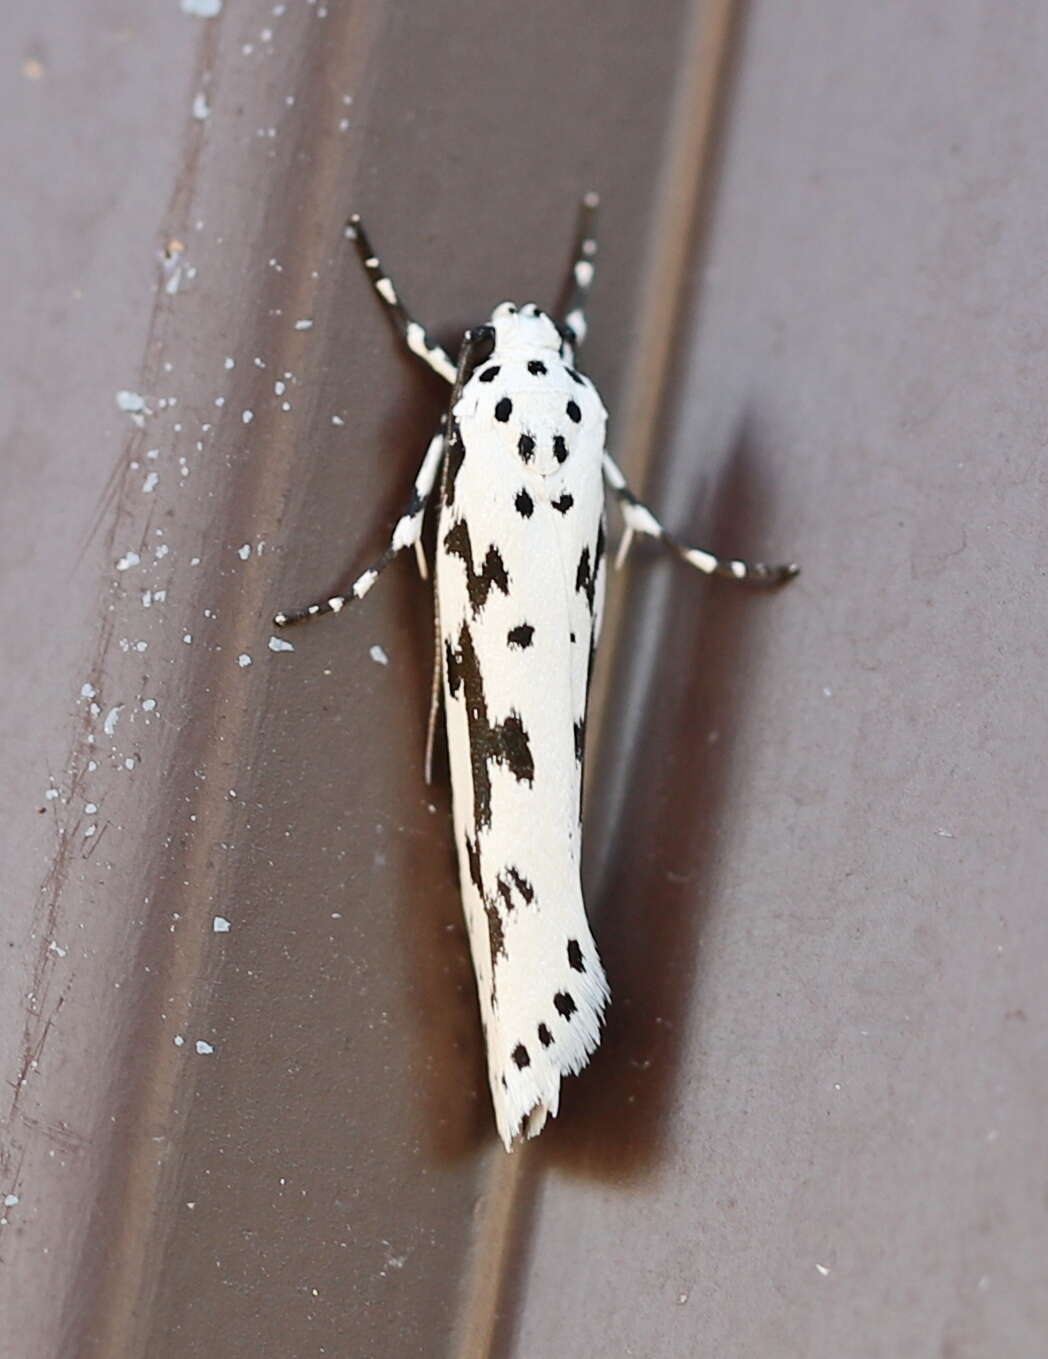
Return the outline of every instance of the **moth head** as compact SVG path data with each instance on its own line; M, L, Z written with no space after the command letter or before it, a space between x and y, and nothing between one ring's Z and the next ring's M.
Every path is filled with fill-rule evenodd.
M545 350L563 353L562 346L565 340L565 330L533 302L518 308L514 303L506 301L498 305L492 313L489 324L494 329L496 336L496 348L502 352ZM567 343L572 346L575 338L571 336Z

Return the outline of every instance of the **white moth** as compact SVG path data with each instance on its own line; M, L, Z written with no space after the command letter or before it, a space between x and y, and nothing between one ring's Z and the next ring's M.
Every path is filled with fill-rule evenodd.
M579 1073L597 1045L610 990L584 910L580 879L582 771L589 678L601 623L606 572L604 482L621 503L626 529L619 560L636 532L663 540L700 571L771 585L789 579L797 568L727 560L676 542L631 492L605 448L606 411L594 386L575 366L575 352L586 333L584 302L593 276L595 193L584 197L563 319L558 321L534 305L499 304L486 324L466 332L456 365L405 309L355 216L346 229L407 347L453 386L449 410L426 452L411 494L384 554L358 578L349 593L274 616L278 626L342 608L365 595L389 562L404 549L414 548L423 577L427 572L420 541L425 510L437 488L436 602L438 650L426 767L429 774L438 686L442 686L450 762L455 839L498 1132L509 1151L518 1136L534 1137L558 1109L562 1076Z

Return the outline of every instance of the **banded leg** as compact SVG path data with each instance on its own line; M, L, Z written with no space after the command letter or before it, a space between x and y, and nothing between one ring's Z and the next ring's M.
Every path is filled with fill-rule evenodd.
M604 452L603 463L605 480L619 501L626 527L616 558L616 568L621 567L635 534L642 534L662 541L680 556L684 561L706 574L719 576L745 583L767 586L775 586L790 580L800 572L796 564L772 564L720 558L699 548L687 546L668 533L647 506L640 502L630 489L621 471L609 454Z
M362 263L376 291L391 312L395 327L410 351L447 382L453 385L457 368L444 349L431 340L422 326L413 319L401 302L392 281L385 273L358 215L353 214L347 223L345 233L348 238L353 240Z
M560 310L565 326L572 331L577 346L584 341L587 333L587 326L584 307L594 272L593 261L597 253L596 230L596 216L600 197L592 191L584 195L580 208L570 276L565 289L564 301Z
M313 603L303 608L278 612L272 621L279 628L329 612L338 613L349 603L362 598L371 588L382 572L404 548L414 547L420 573L424 579L428 573L420 539L426 507L443 458L445 439L443 420L441 428L430 442L414 483L412 492L393 531L389 545L383 554L364 571L353 584L349 593Z

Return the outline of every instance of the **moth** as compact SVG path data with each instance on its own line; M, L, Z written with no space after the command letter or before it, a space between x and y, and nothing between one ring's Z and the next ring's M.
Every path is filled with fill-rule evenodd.
M345 228L408 350L450 384L450 401L385 551L343 594L274 616L277 627L341 609L364 597L398 554L413 549L423 579L428 569L420 538L426 509L436 500L435 604L436 658L425 771L429 780L435 720L442 696L450 764L455 840L497 1128L508 1151L518 1138L534 1137L558 1110L562 1077L580 1072L598 1044L610 991L584 908L580 877L582 777L590 680L601 624L606 575L605 484L620 503L625 529L616 561L621 562L635 534L659 539L700 572L770 586L790 579L797 567L728 560L677 541L635 496L605 446L606 411L597 390L575 361L587 331L585 302L594 275L596 193L583 198L564 305L556 317L531 304L500 303L485 323L466 331L455 363L405 308L357 216Z

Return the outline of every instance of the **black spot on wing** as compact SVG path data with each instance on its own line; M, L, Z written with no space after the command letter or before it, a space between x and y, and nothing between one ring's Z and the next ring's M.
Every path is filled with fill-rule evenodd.
M497 906L486 902L484 908L487 919L492 978L491 1000L494 1007L496 996L494 978L497 959L501 956L505 956L504 932L501 917Z
M580 407L573 399L569 399L566 405L566 412L570 420L574 423L579 423L582 417Z
M519 1069L523 1069L530 1065L530 1057L526 1047L522 1044L518 1043L512 1054L512 1058L515 1064Z
M576 1011L577 1007L570 993L562 991L555 994L554 999L554 1005L558 1012L564 1019L569 1020Z
M534 438L529 434L525 433L520 435L518 442L518 453L522 461L529 464L534 459L535 442Z
M540 1023L537 1030L540 1042L544 1048L548 1048L553 1042L553 1035L544 1023Z
M546 365L541 360L530 360L527 364L528 371L531 375L538 376L546 375L547 371Z
M519 715L513 711L500 723L492 723L488 712L483 679L470 628L466 623L461 626L457 651L448 647L448 673L450 678L452 663L463 691L466 710L474 800L474 825L476 833L491 824L491 784L490 765L495 762L505 767L520 782L534 783L534 763L528 734Z
M574 724L574 748L576 760L581 763L584 756L585 732L585 719L579 719Z
M596 582L596 573L591 567L589 546L583 548L579 561L576 574L575 588L577 592L581 591L585 593L591 613L593 612Z
M491 383L501 370L499 365L493 365L487 368L478 375L479 382Z
M503 423L508 422L512 413L513 405L511 399L507 397L502 397L496 404L494 410L494 415L496 420Z
M553 437L553 450L555 459L559 464L563 464L567 459L569 452L564 437L558 434Z
M444 545L448 554L459 556L465 567L467 591L474 616L484 607L491 589L497 587L504 595L508 595L509 580L501 554L494 545L489 546L483 565L479 571L475 569L469 527L465 520L458 520L445 536Z
M517 510L520 515L525 518L530 518L534 509L534 504L532 498L526 490L523 489L518 492L514 503Z
M534 901L535 891L530 881L524 877L516 868L511 866L508 870L508 874L514 885L524 901L529 905Z
M457 655L451 645L450 641L445 641L445 671L447 678L449 694L453 697L457 697L461 682L461 672Z
M481 870L479 843L467 835L464 837L467 857L468 869L471 881L479 893L483 896L483 886Z
M574 503L573 496L565 492L556 500L552 502L553 508L562 514L566 514L572 507Z
M509 866L498 874L496 881L496 889L504 904L507 914L516 908L517 902L514 896L515 891L526 906L534 902L535 892L530 881L526 878L514 866Z
M507 641L510 646L525 649L531 646L534 634L534 626L525 623L516 626L507 633Z
M569 939L567 947L567 954L569 965L575 971L581 973L585 971L581 948L577 940L573 939Z
M584 385L584 380L574 368L569 366L566 370L573 381L579 385Z

